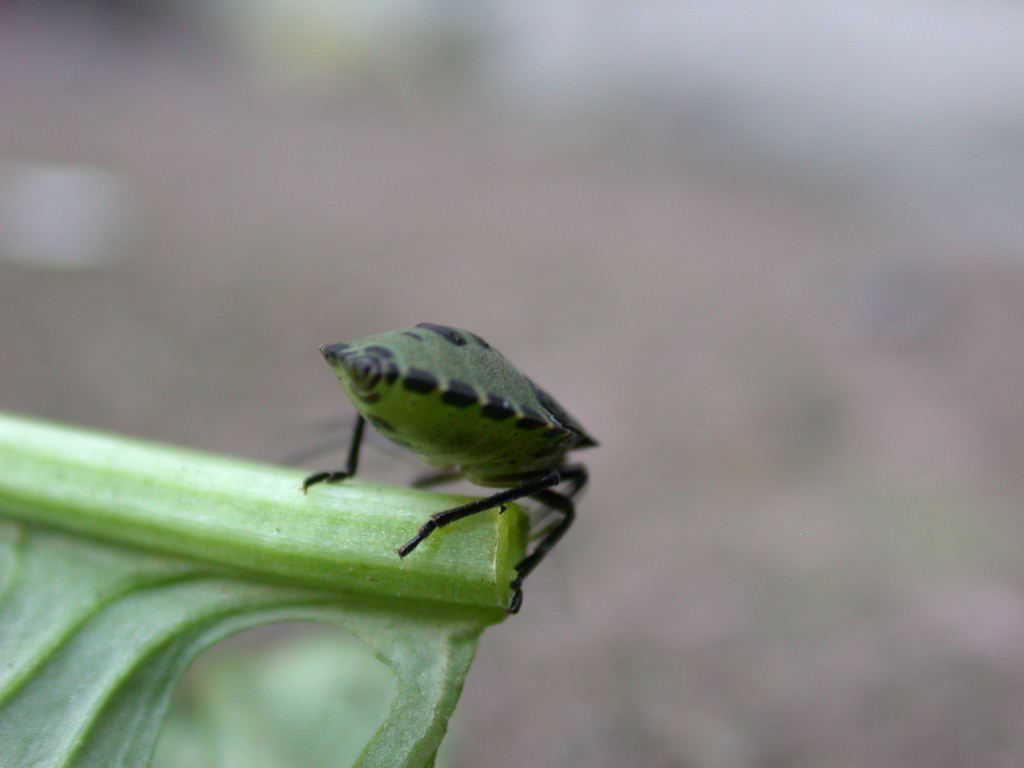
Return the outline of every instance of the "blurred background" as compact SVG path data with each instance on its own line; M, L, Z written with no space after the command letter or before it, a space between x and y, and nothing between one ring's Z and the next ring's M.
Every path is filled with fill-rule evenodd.
M316 346L428 321L467 327L486 337L560 400L603 445L584 454L593 478L572 533L528 582L523 614L485 633L457 715L450 765L498 767L1017 768L1024 763L1024 179L1024 9L1020 3L899 0L854 2L326 0L32 1L0 6L0 408L273 462L323 438L351 410ZM367 478L405 483L417 469L370 450L360 471Z

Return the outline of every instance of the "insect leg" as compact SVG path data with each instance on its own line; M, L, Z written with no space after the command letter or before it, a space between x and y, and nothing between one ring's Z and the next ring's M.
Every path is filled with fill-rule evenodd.
M513 592L513 596L508 609L509 614L516 614L522 605L522 582L542 560L568 530L575 518L575 506L570 496L550 490L540 490L531 496L562 515L562 519L553 526L531 553L516 566L517 574L511 585ZM579 489L575 488L574 493Z
M562 515L562 519L548 530L544 537L532 552L516 566L517 575L512 584L513 596L508 609L509 614L518 613L522 603L522 583L525 579L562 537L575 519L575 506L572 500L587 483L588 473L581 464L559 469L562 479L569 481L570 487L563 493L547 489L536 492L532 496L553 511Z
M331 472L318 472L310 475L303 481L303 492L307 491L310 486L320 482L335 482L343 480L354 475L357 469L360 449L365 425L365 420L362 415L359 415L355 424L345 465L342 470Z
M414 550L417 546L435 530L463 518L504 504L526 496L533 495L562 481L558 470L551 470L531 479L519 486L464 505L439 512L431 516L414 537L396 550L400 557L404 557Z
M588 474L586 468L582 465L571 465L573 466L563 467L559 470L563 481L568 481L571 487L563 494L572 500L586 485L588 481Z
M586 468L582 465L560 466L559 471L563 482L568 481L569 485L568 489L558 492L573 500L580 493L587 483L588 475ZM546 505L535 519L531 518L531 540L544 538L551 529L561 522L557 521L552 525L547 525L549 517L556 516L561 517L561 513L556 509Z

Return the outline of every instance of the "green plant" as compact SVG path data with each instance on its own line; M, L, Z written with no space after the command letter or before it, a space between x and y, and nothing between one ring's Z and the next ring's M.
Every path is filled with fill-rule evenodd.
M173 687L198 653L224 637L253 626L286 621L316 621L343 627L365 641L396 675L395 693L388 716L358 758L357 766L430 766L444 732L483 628L504 618L515 566L526 549L526 517L516 508L474 516L439 533L403 562L393 551L432 511L465 501L458 497L354 481L304 497L299 472L8 415L0 414L0 766L140 767L148 762Z

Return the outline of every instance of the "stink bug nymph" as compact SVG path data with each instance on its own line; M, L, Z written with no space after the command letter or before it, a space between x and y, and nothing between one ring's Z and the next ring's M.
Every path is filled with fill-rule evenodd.
M424 322L411 329L380 333L349 342L322 346L320 350L359 413L350 444L346 464L340 471L315 473L304 479L303 490L319 482L337 482L355 475L366 421L392 441L410 449L442 470L415 483L419 488L462 477L480 485L507 489L482 499L432 515L412 538L396 550L403 559L436 529L460 519L529 496L562 517L516 567L508 613L517 613L522 603L522 582L571 526L575 512L573 499L588 481L584 466L565 462L569 451L598 445L571 415L480 337L465 330ZM563 482L568 486L561 492L552 489Z

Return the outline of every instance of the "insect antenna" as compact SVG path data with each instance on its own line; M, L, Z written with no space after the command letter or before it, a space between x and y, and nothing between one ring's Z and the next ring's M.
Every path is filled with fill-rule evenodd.
M281 464L289 466L298 466L336 451L342 451L349 446L350 436L357 420L357 415L318 421L303 428L307 432L315 430L320 431L330 430L338 433L307 446L292 451L279 460ZM397 445L375 430L367 430L365 440L381 453L401 460L408 464L422 466L422 462L408 449Z

